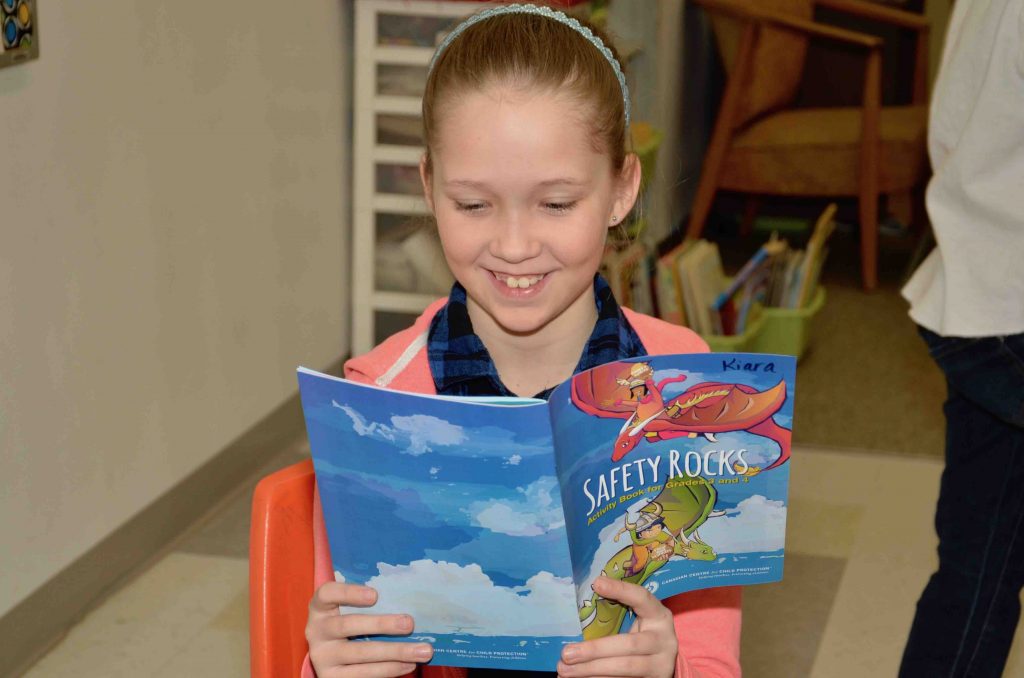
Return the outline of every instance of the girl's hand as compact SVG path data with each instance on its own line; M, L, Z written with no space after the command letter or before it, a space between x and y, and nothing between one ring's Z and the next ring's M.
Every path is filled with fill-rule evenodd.
M309 605L309 614L305 633L309 647L309 657L318 678L382 678L402 676L414 670L417 663L429 661L432 655L432 646L424 643L401 643L377 641L350 642L349 637L365 635L406 635L412 632L415 621L408 615L340 614L337 606L370 607L377 601L377 593L373 588L336 582L327 582L316 591Z
M557 670L559 677L624 676L643 678L672 678L675 671L678 644L671 612L646 589L638 585L601 576L593 584L593 590L601 596L632 608L636 616L636 621L628 634L619 634L565 646Z

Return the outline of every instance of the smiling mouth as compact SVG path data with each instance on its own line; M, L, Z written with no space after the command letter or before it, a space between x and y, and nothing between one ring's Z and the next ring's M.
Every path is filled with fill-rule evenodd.
M509 289L527 289L537 284L543 280L547 274L533 275L515 276L492 271L492 273L499 282L504 283Z

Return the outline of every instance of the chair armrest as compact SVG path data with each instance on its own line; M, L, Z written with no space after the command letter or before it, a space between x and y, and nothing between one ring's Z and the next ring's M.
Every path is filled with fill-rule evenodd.
M920 15L858 0L816 0L816 5L853 15L875 20L901 27L923 32L930 30L930 22L924 17Z
M918 106L927 102L927 80L929 52L928 47L930 32L930 22L923 16L900 10L884 7L861 0L815 0L817 5L856 16L879 21L902 28L914 30L916 34L912 98L912 103Z
M722 13L735 18L769 26L780 29L793 31L816 37L835 40L873 50L883 46L883 39L870 35L802 19L801 18L735 4L726 0L694 0L695 3L709 11Z

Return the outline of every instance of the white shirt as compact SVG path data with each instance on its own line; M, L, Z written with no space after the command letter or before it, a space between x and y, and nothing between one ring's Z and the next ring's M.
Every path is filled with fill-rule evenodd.
M928 141L934 175L927 188L926 204L938 245L901 292L911 304L910 315L919 324L941 335L971 337L1024 333L1024 0L957 0L952 13L939 72L932 96Z

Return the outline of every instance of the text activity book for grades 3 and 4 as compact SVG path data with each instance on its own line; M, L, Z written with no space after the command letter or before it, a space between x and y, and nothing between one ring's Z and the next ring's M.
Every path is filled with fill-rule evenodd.
M642 585L660 599L696 589L773 582L782 577L795 374L794 357L739 354L689 354L648 357L606 364L576 375L556 388L549 401L508 398L453 398L405 393L358 384L299 368L299 383L336 580L370 585L380 592L372 613L409 613L415 620L413 639L432 643L438 665L553 670L564 644L629 630L631 610L595 595L590 585L599 574Z

